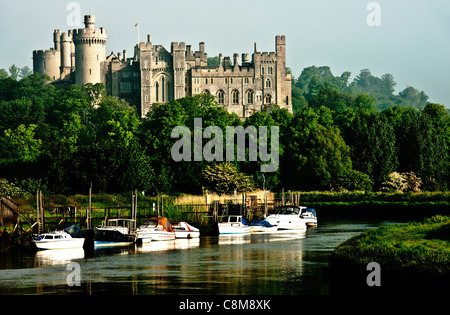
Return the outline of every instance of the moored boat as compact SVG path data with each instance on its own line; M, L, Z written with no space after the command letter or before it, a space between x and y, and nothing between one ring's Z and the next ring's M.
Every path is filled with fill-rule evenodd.
M33 242L39 250L59 249L63 249L82 248L84 243L85 238L74 238L68 233L64 231L51 231L53 232L43 233L37 236L37 237Z
M175 232L176 238L188 238L188 239L192 238L196 238L200 237L200 231L198 228L194 227L186 222L180 221L182 222L179 222L171 223L173 228Z
M136 230L136 237L137 241L144 243L152 241L172 240L176 238L175 232L172 226L168 220L164 217L153 217L146 221Z
M251 230L250 226L249 226L244 223L245 221L242 216L238 215L229 215L223 217L222 222L218 223L219 234L246 234L251 232Z
M103 221L101 226L95 228L94 241L94 247L105 247L126 246L132 244L134 241L134 237L130 233L132 228L135 223L135 220L127 219L108 219L110 220Z
M277 226L279 230L294 230L305 229L309 226L317 226L317 218L316 213L314 209L308 209L307 207L287 205L288 206L282 206L278 208L276 213L268 216L265 220L274 226Z
M252 233L259 232L274 232L278 230L278 226L274 226L267 221L265 220L253 220L247 224L250 226L251 230Z

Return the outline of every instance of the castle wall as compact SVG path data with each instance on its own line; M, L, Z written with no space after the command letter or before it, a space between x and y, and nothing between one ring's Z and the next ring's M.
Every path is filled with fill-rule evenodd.
M108 94L125 99L137 107L143 117L151 110L152 104L169 102L172 100L203 93L207 93L215 96L219 105L243 118L247 117L271 104L276 104L292 112L291 89L291 75L286 73L286 37L279 35L275 37L275 52L257 52L256 45L250 61L249 53L244 53L240 64L238 54L234 54L232 58L219 55L219 66L213 67L207 66L207 55L205 51L205 43L201 42L198 51L192 51L191 46L181 42L172 42L170 52L160 45L152 45L150 35L147 36L147 42L141 42L134 47L134 58L128 58L125 49L122 54L106 56L107 31L103 28L96 29L94 15L85 15L85 28L62 33L56 29L54 33L54 48L44 51L33 51L33 68L36 73L49 75L52 80L72 80L78 85L104 83Z

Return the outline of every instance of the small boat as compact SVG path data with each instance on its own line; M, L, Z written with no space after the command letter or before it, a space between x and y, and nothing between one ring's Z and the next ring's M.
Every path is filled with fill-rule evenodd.
M63 249L82 248L84 243L85 238L74 238L68 233L64 231L50 231L52 232L45 233L38 235L36 239L33 242L39 250L59 249Z
M175 232L172 226L168 220L164 217L153 217L146 221L136 230L136 239L140 242L145 243L151 241L172 240L176 238Z
M198 238L200 235L200 231L199 229L194 227L186 222L182 222L171 223L173 228L175 232L176 238L189 238L187 239L194 238Z
M308 209L308 207L287 205L288 206L282 206L278 208L276 213L268 216L265 220L274 226L277 226L279 230L294 230L305 229L309 226L317 226L317 218L316 213L314 209Z
M278 227L276 226L271 225L268 221L264 220L253 220L247 224L250 226L251 230L252 233L257 232L274 232L278 230Z
M103 221L101 226L95 228L94 241L94 247L103 247L126 246L132 244L134 241L134 237L130 233L132 228L135 223L135 220L127 219L108 219L110 220Z
M219 234L246 234L251 232L251 230L250 226L246 225L244 220L242 216L238 215L230 215L223 217L223 218L221 223L218 223Z

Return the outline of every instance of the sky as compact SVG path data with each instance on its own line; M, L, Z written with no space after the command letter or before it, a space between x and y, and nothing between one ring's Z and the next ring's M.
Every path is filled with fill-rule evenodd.
M215 0L83 0L77 1L55 0L0 0L0 68L8 69L12 65L32 67L32 51L47 49L53 46L53 29L59 29L63 32L69 29L84 27L82 21L84 14L95 14L98 27L105 27L108 33L107 55L127 50L128 57L133 56L134 46L138 40L138 28L134 25L139 21L139 41L146 41L147 34L151 34L153 44L163 45L169 52L171 42L184 42L197 51L199 42L204 42L209 58L221 54L232 57L234 53L253 53L255 41L258 51L275 51L275 35L286 35L287 66L291 68L293 75L297 78L306 66L329 66L334 75L340 75L345 71L350 71L353 79L363 69L369 69L373 75L380 77L386 73L392 74L397 84L395 94L409 86L422 90L430 97L428 101L443 104L450 109L450 0L444 0ZM378 25L370 26L375 21Z

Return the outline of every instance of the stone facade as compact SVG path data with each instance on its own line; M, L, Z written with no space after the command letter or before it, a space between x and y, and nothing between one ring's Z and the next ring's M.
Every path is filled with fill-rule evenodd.
M54 47L48 51L33 51L33 64L34 72L48 75L55 84L59 82L74 83L81 85L89 83L105 83L107 94L122 98L138 108L143 117L151 110L152 104L168 102L172 100L203 93L214 95L221 106L243 118L247 117L269 104L276 104L292 112L291 93L291 75L286 73L286 36L275 36L275 52L258 52L256 46L250 60L249 53L241 54L241 64L237 52L232 59L219 54L219 66L208 66L204 42L199 43L199 51L192 51L191 46L181 42L172 42L170 52L160 45L153 45L149 34L146 42L141 42L134 47L134 57L127 57L126 49L121 53L106 55L105 48L107 34L105 28L95 29L95 16L88 14L85 18L85 28L61 33L56 29L54 33Z

